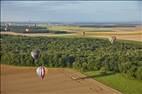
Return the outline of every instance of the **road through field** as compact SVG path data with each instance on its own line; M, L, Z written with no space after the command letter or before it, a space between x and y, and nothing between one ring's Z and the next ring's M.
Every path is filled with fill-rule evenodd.
M113 89L98 82L97 81L90 78L85 77L85 75L70 69L56 68L49 68L47 73L47 69L46 71L46 76L44 80L39 79L35 72L36 67L18 67L6 65L1 65L1 94L122 94L116 90Z

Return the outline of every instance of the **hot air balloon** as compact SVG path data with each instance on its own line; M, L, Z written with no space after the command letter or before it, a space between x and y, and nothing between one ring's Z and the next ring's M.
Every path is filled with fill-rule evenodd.
M111 43L111 44L115 43L113 42L116 41L116 36L111 36L110 38L109 36L109 40Z
M40 55L40 50L38 49L34 50L31 52L32 59L33 58L36 62L39 57Z
M27 32L31 31L27 28L24 30Z
M45 76L45 71L46 73L45 68L44 66L41 66L37 68L36 71L37 75L43 80Z

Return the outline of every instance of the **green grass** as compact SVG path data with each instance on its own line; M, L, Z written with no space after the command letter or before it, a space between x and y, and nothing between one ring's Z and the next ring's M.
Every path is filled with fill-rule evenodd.
M119 73L115 74L112 73L107 75L99 75L101 74L97 71L91 71L89 72L85 72L85 75L89 76L104 84L109 86L113 88L118 90L124 94L142 94L142 80L136 80L132 79L134 80L124 77L123 75Z

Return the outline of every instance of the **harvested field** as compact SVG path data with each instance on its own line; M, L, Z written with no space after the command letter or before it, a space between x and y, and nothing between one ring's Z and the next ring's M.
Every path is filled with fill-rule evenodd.
M94 37L103 38L107 38L111 36L115 36L118 38L116 39L123 40L129 40L138 41L142 41L142 30L140 29L133 31L126 31L120 30L116 32L96 32L84 31L85 33L85 37ZM56 37L84 37L83 35L83 31L73 31L75 32L71 31L73 32L69 34L58 34L42 33L28 33L30 34L26 33L22 33L6 32L1 32L1 34L16 35L26 36L35 37L41 36Z
M86 35L86 37L94 37L105 38L109 38L111 36L116 36L117 39L122 40L127 40L138 41L142 41L142 32L119 32L115 33L109 32L105 33L107 32L87 32Z
M56 68L49 68L48 73L46 71L46 75L47 75L44 80L39 79L36 74L35 71L36 68L34 67L18 67L6 65L1 65L1 94L122 94L116 90L113 89L98 82L97 81L90 78L85 77L85 75L70 69Z

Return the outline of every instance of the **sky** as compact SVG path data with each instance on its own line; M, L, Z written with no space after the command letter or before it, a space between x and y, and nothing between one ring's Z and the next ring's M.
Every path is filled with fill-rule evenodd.
M138 22L142 21L142 1L1 1L1 21L31 21L50 22L94 22Z

